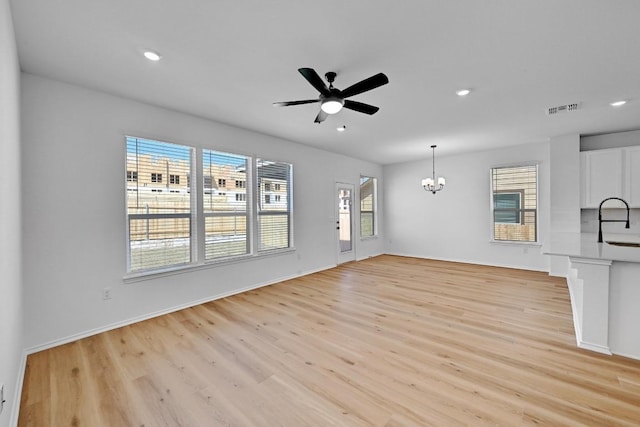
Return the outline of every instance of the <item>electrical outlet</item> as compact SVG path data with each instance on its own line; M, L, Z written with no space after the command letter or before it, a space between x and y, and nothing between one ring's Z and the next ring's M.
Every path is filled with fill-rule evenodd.
M111 292L111 288L110 287L106 287L103 289L103 293L102 296L103 300L108 300L112 298Z
M4 398L4 384L0 384L0 414L1 414L3 410L4 404L6 401Z

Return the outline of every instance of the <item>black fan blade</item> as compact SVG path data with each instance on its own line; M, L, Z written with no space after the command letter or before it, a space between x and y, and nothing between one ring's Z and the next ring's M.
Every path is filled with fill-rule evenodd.
M299 105L306 104L315 103L319 102L319 99L315 99L313 100L304 100L296 101L278 102L274 102L273 105L278 107L287 106Z
M320 93L325 96L329 96L329 90L321 78L316 72L316 71L311 68L299 68L298 70L307 81Z
M328 114L322 110L320 110L314 121L314 123L320 123L324 121L328 116Z
M386 75L382 73L379 73L375 75L359 82L341 91L341 96L344 98L350 97L373 89L379 87L388 83L389 81Z
M350 100L345 100L343 107L346 108L363 113L371 115L375 114L379 109L378 107L363 103Z

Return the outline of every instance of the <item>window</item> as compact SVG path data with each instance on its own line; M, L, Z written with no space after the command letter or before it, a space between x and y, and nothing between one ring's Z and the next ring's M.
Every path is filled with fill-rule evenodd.
M127 191L127 200L128 271L133 272L171 267L191 263L192 244L191 201L189 193L185 191L178 194L166 192L156 188L149 188L137 180L133 181L127 180ZM137 138L127 137L127 169L137 176L149 176L151 182L162 182L162 174L153 170L175 171L176 175L189 173L191 167L192 149L185 146Z
M497 241L537 242L537 165L529 165L527 166L504 167L491 169L491 186L493 239Z
M494 202L495 212L494 217L496 223L516 224L523 224L523 217L521 209L522 206L523 192L494 192Z
M212 193L213 183L213 177L210 175L205 175L203 178L203 186L205 194L210 194Z
M205 236L205 260L219 259L226 257L248 254L250 249L247 229L249 222L249 212L246 194L246 190L237 192L234 199L229 200L224 194L207 191L207 184L211 185L213 176L226 178L217 178L218 185L226 185L226 179L236 180L236 182L246 182L246 173L249 167L250 161L249 157L203 149L203 170L205 175L204 202Z
M127 269L127 273L145 274L230 258L255 256L267 251L286 249L292 247L292 165L284 163L206 149L196 149L188 146L127 136L126 141ZM265 193L265 189L274 189L274 182L279 186L278 194ZM227 182L235 183L236 188L230 193L224 187ZM164 173L165 185L161 185ZM191 181L192 176L200 179Z
M258 205L257 216L258 251L266 251L276 249L287 248L291 246L291 225L292 213L291 198L292 166L287 163L271 161L264 159L257 159L256 165L257 187L260 193L264 193L264 181L280 185L284 192L279 202L271 204L271 198L264 194L257 194Z
M275 186L274 187L275 191L281 191L281 185L277 183L273 185Z
M376 205L377 179L375 178L365 176L361 176L360 181L360 233L361 237L370 237L375 236L375 215Z
M267 183L269 182L265 183L264 184L264 189L265 193L267 191L271 191L271 183Z

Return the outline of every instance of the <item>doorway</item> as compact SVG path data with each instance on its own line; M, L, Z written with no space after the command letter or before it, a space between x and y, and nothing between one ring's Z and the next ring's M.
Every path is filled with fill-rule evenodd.
M353 206L354 188L354 184L336 183L336 200L337 204L336 217L336 228L338 259L338 264L355 260L355 254L353 237L354 223Z

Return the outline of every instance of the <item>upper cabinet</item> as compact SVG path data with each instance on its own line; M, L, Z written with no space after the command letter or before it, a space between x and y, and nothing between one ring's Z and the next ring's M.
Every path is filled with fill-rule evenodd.
M589 151L581 152L581 208L597 208L604 199L611 197L619 197L627 201L631 207L640 207L640 146ZM624 207L623 203L616 201L608 201L605 207Z
M625 193L628 198L627 200L631 207L640 207L640 146L636 146L632 147L628 147L624 149L625 161L625 177L626 189Z

